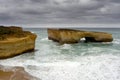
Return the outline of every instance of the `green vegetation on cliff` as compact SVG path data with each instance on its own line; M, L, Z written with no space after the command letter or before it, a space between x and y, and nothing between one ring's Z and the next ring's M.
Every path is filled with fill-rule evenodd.
M8 38L9 37L14 37L18 38L27 36L27 35L31 33L28 31L23 31L22 28L18 27L13 27L15 26L8 27L0 26L0 40L4 40Z

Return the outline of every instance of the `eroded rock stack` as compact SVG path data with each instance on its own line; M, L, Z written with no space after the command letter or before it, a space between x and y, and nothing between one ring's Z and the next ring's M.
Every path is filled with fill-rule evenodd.
M113 41L112 34L111 34L104 32L100 32L86 31L79 30L65 29L48 29L48 38L51 40L56 41L60 43L76 43L80 42L80 39L85 38L85 42L109 42Z
M37 36L35 36L37 35L28 31L22 31L24 30L20 27L11 26L9 27L0 26L0 58L6 58L14 56L22 53L25 52L29 51L34 50L35 46L35 40Z

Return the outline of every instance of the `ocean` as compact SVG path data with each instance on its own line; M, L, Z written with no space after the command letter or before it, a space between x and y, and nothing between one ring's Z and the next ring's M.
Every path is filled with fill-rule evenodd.
M107 32L112 34L114 39L113 42L101 43L82 43L84 42L73 44L66 44L60 45L59 43L48 40L47 35L47 29L33 28L35 29L29 28L28 28L24 30L28 30L37 34L38 35L37 37L35 51L26 53L12 58L1 60L0 59L0 63L1 65L10 66L20 66L24 67L27 72L34 76L39 78L41 80L120 80L120 29L118 28L85 28L80 30L84 30L93 31Z

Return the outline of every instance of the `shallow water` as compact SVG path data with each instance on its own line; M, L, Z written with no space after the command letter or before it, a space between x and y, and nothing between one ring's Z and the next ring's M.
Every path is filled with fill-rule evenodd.
M27 29L25 30L29 30L37 34L38 36L37 40L36 41L36 48L35 52L28 53L17 56L13 58L2 60L0 60L0 64L4 65L13 66L20 66L24 67L26 71L30 73L30 74L43 80L120 80L120 34L120 29L83 29L83 30L102 31L108 32L112 34L113 34L114 41L110 43L87 43L69 44L59 45L59 44L50 40L48 40L47 35L47 30L45 29Z

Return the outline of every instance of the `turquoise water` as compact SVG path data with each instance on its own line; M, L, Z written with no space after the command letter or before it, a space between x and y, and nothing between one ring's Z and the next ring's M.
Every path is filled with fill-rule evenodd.
M57 43L47 39L47 30L45 29L26 29L24 30L29 30L37 34L38 36L36 42L36 48L34 52L32 52L20 55L13 58L2 60L0 60L0 64L4 65L13 66L20 66L24 67L26 71L30 73L30 74L39 78L42 80L120 80L120 34L120 29L105 29L107 28L101 29L97 29L90 28L90 29L87 28L82 30L97 31L107 32L112 34L114 39L113 42L105 43L83 43L71 44L67 44L61 45Z

